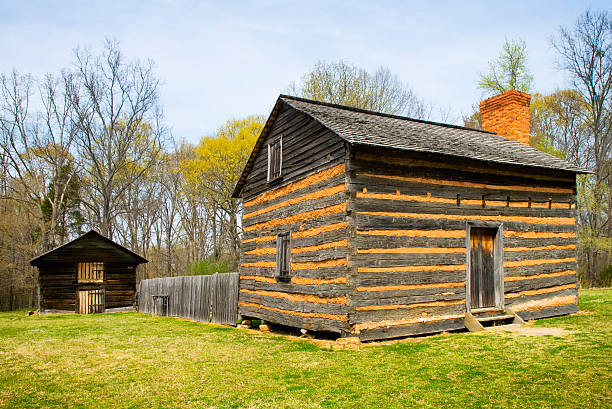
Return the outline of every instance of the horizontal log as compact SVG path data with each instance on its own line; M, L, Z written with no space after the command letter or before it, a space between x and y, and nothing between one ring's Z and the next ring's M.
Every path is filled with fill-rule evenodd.
M384 274L393 273L418 272L443 271L447 272L466 271L466 263L462 264L446 264L442 265L430 264L421 265L417 264L413 265L406 265L406 264L390 266L362 267L357 268L358 273L386 273Z
M246 230L254 230L249 228L250 226L257 225L278 219L284 219L298 213L304 213L315 209L319 209L342 203L346 201L346 196L342 185L335 188L330 194L326 194L320 197L309 200L301 200L289 205L258 215L249 218L243 219L243 228ZM321 192L325 194L330 192Z
M304 208L299 211L288 211L284 217L269 220L255 224L247 224L242 227L246 231L252 231L272 228L297 223L302 223L306 220L319 218L330 215L340 213L344 213L346 210L346 205L343 195L337 195L328 199L318 201L316 206L312 208Z
M347 266L331 266L298 270L291 270L289 275L293 278L294 277L316 279L332 279L342 277L346 277L348 271ZM275 267L244 267L240 266L240 276L247 276L249 275L254 276L275 277L276 274Z
M310 214L310 215L315 217L308 219L301 219L297 218L294 222L276 225L262 230L255 230L250 232L245 232L245 237L247 233L251 233L252 234L246 237L257 237L274 235L275 236L280 233L290 232L295 233L327 225L334 225L342 222L346 222L346 211L340 211L332 213L322 212L322 215ZM333 211L341 208L345 204L340 204L338 208L330 209Z
M383 255L377 254L357 254L354 259L354 266L361 268L389 267L402 266L423 266L422 271L427 270L425 266L436 265L456 265L465 264L466 260L465 249L463 253L441 254L387 254ZM430 269L434 271L435 269Z
M413 190L402 192L398 189L391 193L382 193L374 192L382 189L363 187L361 191L355 192L357 201L363 202L363 206L390 208L405 206L416 208L436 207L443 208L458 208L478 212L484 209L497 210L527 215L536 209L540 209L561 214L572 214L573 205L568 199L553 201L551 197L539 197L540 201L530 196L512 200L510 195L494 197L490 195L479 195L474 192L461 193L454 190L450 192L438 192L434 190L435 196L430 192L419 194Z
M255 297L259 296L285 299L293 302L308 303L331 304L335 304L346 305L347 300L345 294L338 296L329 297L313 294L296 293L295 290L291 292L281 291L278 289L249 289L241 288L240 293L246 296L250 296Z
M404 235L393 235L393 232L403 233L410 230L394 230L387 235L379 234L374 235L362 234L360 231L353 240L353 244L359 249L385 248L390 249L401 247L466 247L466 242L465 231L458 231L464 233L463 237L456 238L450 237L412 237ZM506 237L504 232L504 241L505 251L521 250L520 248L524 247L535 250L544 248L555 249L548 246L572 246L565 249L575 249L576 238L541 238L536 240L517 237ZM378 230L377 232L384 232L384 230Z
M477 178L471 177L461 181L454 172L452 179L445 177L440 171L436 171L433 175L424 177L420 175L410 175L403 169L395 168L403 174L378 173L374 170L357 171L357 177L362 176L371 178L414 183L439 186L444 186L461 187L477 189L496 190L515 192L554 193L563 193L571 195L575 193L574 188L571 183L564 184L560 183L554 183L547 186L540 182L538 186L528 185L508 184L508 180L501 180L497 183L493 182L479 182Z
M289 192L281 195L274 194L272 199L265 200L253 205L247 205L242 208L245 215L258 212L269 207L316 192L331 186L336 186L340 184L344 184L346 176L342 169L343 164L335 165L334 169L319 171L318 174L305 177L309 180L293 182L290 189L285 189L284 192ZM294 188L301 187L298 189Z
M549 260L562 260L571 261L570 259L575 259L576 255L576 249L561 249L559 250L542 250L524 251L516 252L504 251L504 265L509 267L514 265L513 263L519 263L515 265L530 265L532 261L537 264L549 263ZM537 263L538 260L543 260L542 263Z
M565 258L558 258L536 259L532 259L517 261L504 261L504 268L523 267L534 266L538 266L550 264L571 263L575 263L576 261L575 257L567 257Z
M442 316L451 317L458 317L465 313L466 308L465 300L461 303L442 306L429 306L407 309L379 310L367 311L359 311L351 312L351 321L357 323L362 323L361 328L366 327L365 323L373 323L374 327L382 326L401 325L404 323L413 323L425 321L429 318L433 318ZM359 324L355 325L359 328Z
M322 316L346 316L347 309L346 305L336 304L331 304L313 303L293 301L281 298L245 293L240 292L239 303L253 303L258 305L283 310L281 311L292 312L298 315L305 314L321 314Z
M377 215L356 213L354 217L358 230L405 229L440 230L455 230L466 229L466 222L473 220L478 220L467 217L463 220L458 220L439 218L424 218L394 217L386 215ZM527 232L575 233L576 226L567 224L561 225L515 222L504 220L503 222L504 230Z
M288 283L270 283L251 280L240 280L240 289L253 290L279 291L287 293L306 294L316 295L322 297L337 297L346 296L348 292L348 286L342 283L338 284L301 285L299 285Z
M534 265L521 265L512 267L504 266L504 274L507 276L512 276L527 275L549 273L567 270L576 270L577 266L576 261L572 260L567 262L562 261L544 264Z
M517 313L523 320L532 320L572 314L578 312L579 309L577 303L571 303L569 304L561 305L538 309L521 311Z
M439 174L439 170L446 170L452 175L462 172L466 173L465 180L472 180L481 177L483 173L498 176L502 181L512 177L529 181L545 181L564 182L570 184L576 180L573 172L531 167L528 171L524 166L508 164L502 167L497 164L478 161L468 158L453 157L450 161L448 156L443 156L435 153L398 151L389 149L368 147L366 151L362 148L354 149L354 159L351 166L358 166L363 169L376 169L380 166L391 167L398 167L404 169L415 169L420 168L427 172L435 172ZM385 158L384 162L379 158Z
M408 212L366 211L358 212L357 214L395 218L424 219L437 220L437 219L448 220L471 221L481 221L504 222L524 223L535 224L575 226L575 217L549 217L527 216L511 216L492 214L481 215L467 214L459 214L455 211L450 211L443 213L433 213L439 209L429 209L427 213L420 213Z
M353 277L351 282L355 287L370 286L399 285L437 284L451 282L461 282L466 280L466 268L464 264L463 268L459 268L452 271L425 271L403 272L390 272L382 273L378 272L372 273L360 273L355 277Z
M344 321L333 319L329 319L318 317L302 316L298 316L291 313L261 308L249 305L239 305L239 315L243 317L262 319L268 322L315 331L327 331L339 333L348 330L348 324Z
M420 291L394 291L373 293L359 292L351 296L351 301L350 305L360 311L367 311L370 307L375 311L374 307L380 307L381 309L392 310L401 307L401 309L406 309L416 305L420 305L426 303L451 302L449 301L465 300L466 294L465 289L454 288L450 288L442 292L429 289L425 289Z
M337 228L329 231L321 231L320 233L313 236L304 236L300 234L302 232L292 232L291 237L291 243L292 247L300 247L313 246L325 243L329 243L345 239L347 236L346 225L345 223ZM257 249L276 246L276 236L269 236L273 238L268 241L263 241L257 242L253 241L242 244L242 249L245 253Z
M577 282L572 282L568 284L558 285L550 287L541 287L533 289L524 289L520 291L515 292L509 289L505 290L504 297L507 301L515 298L521 298L523 299L534 296L540 296L544 298L551 297L550 293L551 294L556 294L563 291L569 290L571 294L577 294Z
M270 205L259 210L243 214L243 223L248 220L249 223L257 223L274 218L286 217L294 209L312 208L319 202L341 194L344 199L346 196L344 183L333 186L324 186L320 189L304 195L290 199L284 201L276 204Z
M360 332L358 336L363 341L369 341L381 339L388 339L392 338L424 334L463 329L465 326L462 318L456 318L454 319L447 319L436 321L415 323L406 325L386 326L371 329L367 329Z
M504 284L504 292L510 294L522 293L524 291L535 291L541 289L567 285L570 284L575 286L577 283L577 276L574 274L567 274L565 275L544 277L524 280L516 281L506 281Z
M243 207L244 206L247 210L253 206L258 204L263 203L285 196L321 181L330 179L333 177L344 173L345 169L344 163L343 163L324 169L302 179L268 191L260 195L253 199L245 199Z
M510 275L510 273L506 272L504 279L505 282L510 282L517 281L534 279L538 278L555 277L561 276L570 275L576 276L576 270L569 269L567 270L562 270L546 272L532 271L528 272L520 271L514 273L517 275Z
M292 264L296 263L311 262L322 262L326 260L333 259L337 259L346 258L349 252L347 247L335 247L330 249L325 249L295 254L291 253L291 260Z
M529 207L529 198L533 207L548 208L548 202L552 201L554 208L566 209L575 208L575 195L567 192L547 192L512 190L497 188L474 187L455 185L442 185L414 182L410 180L400 180L367 176L363 174L358 174L350 178L350 183L347 183L347 189L349 193L356 193L363 192L399 196L397 200L402 200L401 195L417 196L455 200L456 206L478 206L477 201L481 200L483 196L494 205L501 206L508 205L508 198L510 207ZM456 203L457 196L459 194L460 202ZM444 199L437 202L443 203Z

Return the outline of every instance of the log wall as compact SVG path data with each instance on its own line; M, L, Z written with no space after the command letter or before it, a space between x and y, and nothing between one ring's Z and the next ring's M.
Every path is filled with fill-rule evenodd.
M41 295L41 309L77 311L78 290L105 289L105 308L115 308L133 306L136 287L136 266L122 263L104 263L104 279L102 283L79 283L77 279L77 262L53 262L39 266L39 275Z
M504 304L526 319L576 312L577 306L575 207L575 176L571 173L495 165L485 165L474 162L433 155L353 148L347 174L348 208L354 228L349 236L349 285L351 289L347 302L351 332L366 340L463 328L463 319L466 309L466 280L467 274L466 233L468 221L493 222L501 224L503 231Z
M239 313L242 317L257 318L293 327L342 333L348 331L346 298L347 292L347 234L345 178L345 143L318 122L286 106L279 113L256 159L242 191L243 207L242 225L243 231L240 274ZM279 282L276 277L276 234L291 231L290 282ZM273 183L267 182L267 144L282 135L282 179Z

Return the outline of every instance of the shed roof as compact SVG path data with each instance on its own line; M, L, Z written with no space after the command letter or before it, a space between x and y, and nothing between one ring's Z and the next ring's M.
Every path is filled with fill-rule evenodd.
M68 257L74 257L85 249L89 249L96 248L100 250L110 250L122 254L128 260L137 264L148 263L148 260L104 236L93 229L75 239L30 260L31 266L37 266L42 263L47 262L61 261ZM93 246L92 243L99 243Z
M281 94L257 142L234 192L234 197L238 196L253 165L255 157L261 146L263 140L279 110L279 105L284 103L316 120L344 140L354 145L363 145L410 151L433 153L503 164L523 166L583 173L588 172L570 163L524 144L490 132L453 125L387 114L334 104L320 102Z

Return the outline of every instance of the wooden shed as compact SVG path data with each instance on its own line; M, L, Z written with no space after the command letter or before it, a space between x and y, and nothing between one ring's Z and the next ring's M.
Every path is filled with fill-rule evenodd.
M92 230L76 239L54 249L31 260L30 264L39 268L39 311L66 311L84 314L104 311L109 309L133 306L136 289L136 267L140 264L149 262L146 259Z
M282 95L278 99L233 193L243 201L239 315L306 329L331 331L368 340L465 328L474 319L481 323L519 316L527 320L577 312L576 241L575 206L576 174L582 171L571 164L529 146L529 95L514 90L481 102L483 126L491 132L391 115Z

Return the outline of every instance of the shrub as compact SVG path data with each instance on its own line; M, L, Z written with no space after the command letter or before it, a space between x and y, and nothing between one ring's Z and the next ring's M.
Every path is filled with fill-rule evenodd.
M612 264L611 264L605 268L600 272L600 276L601 284L604 287L608 287L612 286Z
M227 261L216 259L212 257L207 259L194 262L188 265L187 268L186 275L211 275L215 273L225 273L229 272L229 265Z

